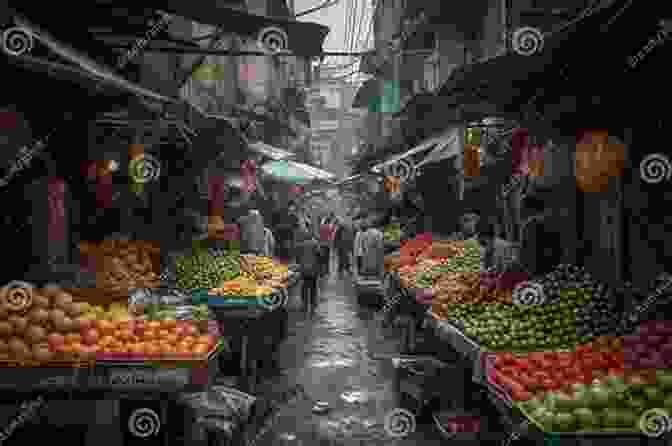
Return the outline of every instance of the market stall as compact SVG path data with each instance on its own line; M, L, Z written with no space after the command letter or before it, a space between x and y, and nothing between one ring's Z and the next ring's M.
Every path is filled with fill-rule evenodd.
M488 398L509 426L512 441L522 437L575 441L640 441L645 436L663 440L662 424L669 409L669 363L666 345L670 330L660 311L668 303L669 283L659 284L635 310L626 312L618 306L616 292L578 267L563 264L551 273L520 284L513 290L483 292L477 273L470 287L460 276L466 257L458 254L449 257L447 262L429 267L425 258L416 264L425 271L411 274L400 268L400 275L407 285L431 285L434 294L426 318L427 325L443 343L459 353L474 382L487 390ZM438 277L442 267L453 270L450 277ZM449 292L442 291L444 280L450 280ZM437 350L437 359L443 359Z

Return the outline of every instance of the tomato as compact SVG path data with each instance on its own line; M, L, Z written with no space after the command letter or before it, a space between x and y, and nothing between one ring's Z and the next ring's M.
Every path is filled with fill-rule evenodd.
M624 374L624 369L622 368L611 368L608 370L608 374L610 375L619 376L623 376Z
M625 360L624 359L624 353L623 351L617 352L612 352L610 355L610 362L613 367L622 368L624 367Z
M90 346L96 344L100 338L99 333L94 329L90 329L82 334L83 343Z
M519 371L516 367L511 366L507 366L501 369L502 373L509 377L514 377L518 375Z
M537 371L533 373L534 380L535 379L540 383L547 379L550 379L550 375L547 372L543 371Z
M513 362L515 358L513 354L509 352L505 352L500 354L503 362L507 364L513 363Z
M532 399L532 395L530 392L523 390L514 390L512 393L512 399L516 401L527 401L531 399Z
M561 386L558 382L558 381L551 379L544 379L542 383L543 387L548 390L555 390L560 388Z
M528 373L522 372L521 372L518 377L519 382L527 389L533 389L537 387L537 383Z
M528 371L532 368L530 364L529 360L523 358L519 358L515 360L514 367L516 367L522 370Z

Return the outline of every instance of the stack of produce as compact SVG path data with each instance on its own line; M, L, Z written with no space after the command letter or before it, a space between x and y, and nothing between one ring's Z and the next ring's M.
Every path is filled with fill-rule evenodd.
M275 291L273 287L261 285L254 279L244 278L240 277L230 281L223 282L221 286L210 289L209 293L214 295L235 297L234 296L240 297L265 296L271 295Z
M178 288L190 290L197 289L210 289L220 286L223 282L234 279L240 275L239 251L230 251L223 253L224 255L215 256L212 251L200 250L194 250L188 254L183 254L176 257L175 261L176 283Z
M556 302L562 299L561 291L565 289L583 289L589 292L593 297L593 302L602 301L607 302L612 300L612 292L609 287L593 278L592 275L583 268L575 265L566 264L562 264L557 266L554 271L544 276L538 281L544 288L544 293L548 301L552 303Z
M442 307L445 316L464 329L466 335L472 337L485 347L497 350L518 351L543 350L553 348L574 347L578 341L588 342L590 338L579 338L576 328L576 317L575 312L578 307L587 303L588 296L583 294L571 294L563 301L555 304L535 305L481 304L455 304Z
M441 265L435 268L435 272L444 272L463 273L480 272L481 268L481 260L482 255L481 251L481 247L477 240L470 239L465 241L456 242L461 244L461 248L457 248L457 254L444 260Z
M388 255L384 257L385 272L390 272L398 270L400 266L400 256L398 255Z
M281 263L275 261L270 257L247 255L240 255L240 261L241 269L254 275L258 280L269 279L273 279L277 281L287 281L289 274L289 270L287 266Z
M388 242L399 241L401 238L401 227L399 223L391 223L393 224L386 225L383 230L384 241L390 241Z
M197 322L168 320L150 322L131 318L128 308L123 309L121 304L112 305L107 311L83 302L74 302L72 296L56 285L48 285L41 289L30 289L31 301L19 311L15 311L17 298L11 296L7 298L10 304L4 303L0 306L0 358L8 360L47 362L54 360L63 360L67 361L105 359L120 357L135 359L162 357L179 358L204 358L216 345L216 336L203 331Z
M626 367L634 369L672 368L672 321L667 320L663 321L648 321L639 325L635 334L624 337L624 350Z
M625 371L623 347L623 340L618 337L601 337L589 344L583 344L570 351L560 352L534 352L522 354L515 354L507 352L494 354L494 367L490 371L488 379L507 391L514 401L526 401L534 397L541 397L548 391L563 389L568 390L576 383L590 384L596 379L601 379L609 375L623 375Z
M449 305L456 304L506 303L510 304L512 301L512 295L511 290L497 288L491 289L487 289L481 286L481 277L479 273L441 273L438 277L432 289L434 298L434 310L437 314L442 315L446 313Z
M158 258L161 250L147 242L122 239L107 239L97 246L86 242L79 247L83 255L96 259L95 260L98 275L97 280L97 288L123 294L132 288L147 288L159 286L159 278L156 270L158 265Z
M400 264L405 266L415 264L417 257L421 255L427 248L431 246L431 241L416 238L415 239L409 240L402 244L400 252Z
M615 338L605 343L610 345L612 351L608 352L589 345L580 346L575 351L563 353L535 353L517 356L504 353L497 358L489 379L508 391L530 418L539 423L546 432L594 432L598 431L637 432L641 430L638 422L645 411L652 409L672 410L672 372L668 369L631 369L624 365L621 339Z

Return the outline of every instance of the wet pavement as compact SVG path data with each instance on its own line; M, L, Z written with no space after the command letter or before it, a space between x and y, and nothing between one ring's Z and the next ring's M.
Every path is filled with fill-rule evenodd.
M402 415L395 424L400 436L410 429L414 431L400 439L387 431L385 419L399 404L394 382L395 370L388 356L399 352L399 339L382 332L374 310L362 308L357 302L351 276L341 277L333 275L324 282L315 314L309 318L301 310L297 297L290 302L289 337L280 348L279 357L280 376L268 378L261 387L273 392L283 389L301 388L296 396L278 407L248 446L295 445L299 446L318 445L440 445L440 435L433 425L417 424L415 428L406 424ZM314 407L319 401L327 404L326 408Z

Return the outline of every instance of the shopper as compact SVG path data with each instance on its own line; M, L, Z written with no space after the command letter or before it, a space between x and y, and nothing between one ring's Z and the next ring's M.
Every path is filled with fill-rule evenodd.
M360 221L355 226L355 237L353 245L353 250L355 265L355 271L358 276L361 271L361 266L363 251L362 244L363 234L366 229L364 222Z
M343 219L338 226L335 236L334 242L337 252L339 267L338 266L339 273L350 272L351 270L351 258L353 249L355 234L351 222Z
M262 254L267 257L273 257L275 253L275 248L276 242L272 232L268 227L264 227L264 248Z
M482 285L487 288L496 287L511 289L518 283L527 279L528 275L520 268L519 258L515 244L503 239L498 236L497 229L497 225L493 222L482 221L477 228L479 242L483 248L482 271L487 273L481 277L484 279Z
M302 302L306 311L314 312L314 308L317 301L317 281L319 273L319 259L318 250L319 244L317 239L314 235L307 231L301 231L297 245L297 258L302 276Z
M361 260L360 271L362 276L374 276L382 278L384 270L384 239L382 231L372 226L363 233L360 239L361 247Z
M335 230L335 214L332 212L321 220L319 231L320 235L322 259L322 275L328 276L330 272L331 248L333 241Z
M542 275L551 272L558 264L562 263L563 251L561 238L559 233L550 227L551 215L551 210L545 206L543 199L537 197L529 196L524 198L523 203L524 211L533 214L525 220L521 226L521 260L524 266L531 275Z

